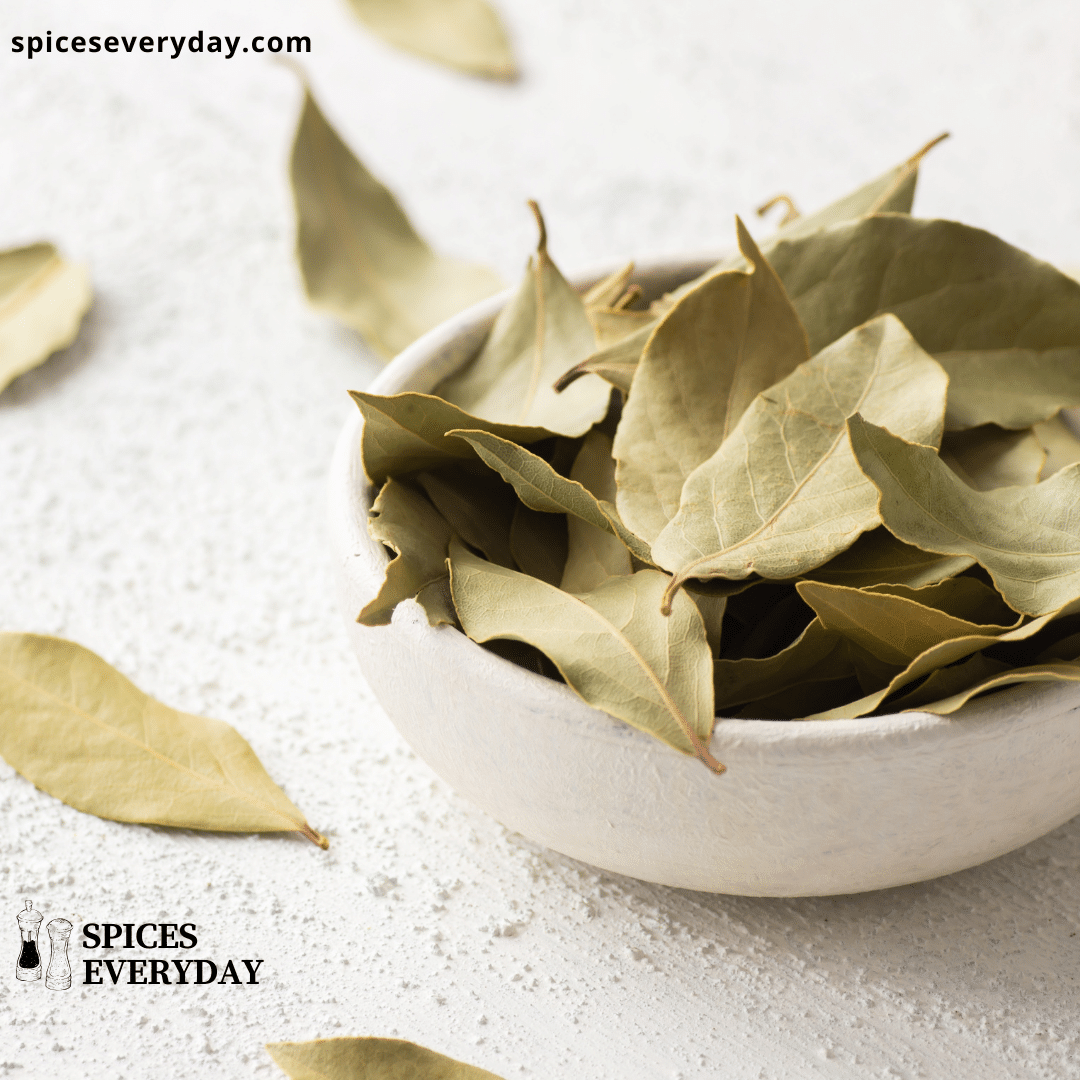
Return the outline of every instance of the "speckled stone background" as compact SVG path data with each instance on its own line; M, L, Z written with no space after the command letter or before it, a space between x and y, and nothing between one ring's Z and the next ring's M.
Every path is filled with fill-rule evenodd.
M947 879L866 896L778 901L691 894L612 877L538 848L458 800L402 743L359 676L336 613L323 523L325 475L335 435L351 407L344 390L368 384L378 367L360 340L306 308L294 265L286 161L299 98L295 77L263 56L14 56L11 34L310 34L307 68L328 114L440 249L489 262L512 280L534 239L524 199L537 196L547 211L554 253L568 273L614 256L710 250L730 243L733 215L784 189L810 208L901 159L944 127L955 134L927 163L917 209L982 225L1047 258L1080 263L1080 8L1066 0L734 4L728 0L500 0L526 75L511 88L471 81L389 50L353 22L343 1L4 0L0 49L0 246L49 237L91 267L98 298L76 343L0 396L0 627L66 635L95 650L164 702L227 720L248 737L271 774L333 843L326 854L299 839L201 835L99 821L63 806L0 765L0 1076L134 1079L278 1076L264 1042L352 1034L401 1035L510 1077L580 1080L847 1077L1080 1077L1080 818L1017 853ZM63 993L14 981L22 898L75 922L195 922L201 958L264 960L258 986L75 986Z

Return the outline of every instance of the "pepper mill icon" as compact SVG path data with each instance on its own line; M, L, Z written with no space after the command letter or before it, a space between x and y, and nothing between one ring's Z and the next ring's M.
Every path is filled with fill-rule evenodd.
M41 964L38 946L38 934L43 917L40 912L32 910L32 901L26 899L24 910L18 914L17 919L21 936L21 947L16 970L16 978L21 981L34 981L41 978Z
M46 975L46 986L53 990L65 990L70 988L72 983L71 970L68 954L69 940L74 925L64 918L57 918L50 921L47 925L50 941L50 959Z

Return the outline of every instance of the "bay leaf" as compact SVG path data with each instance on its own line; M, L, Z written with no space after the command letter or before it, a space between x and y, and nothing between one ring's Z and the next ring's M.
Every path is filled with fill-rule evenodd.
M610 528L603 528L576 515L567 515L568 550L560 586L565 592L586 593L597 587L610 577L628 576L633 570L630 551ZM585 436L568 478L579 484L603 506L604 502L611 506L615 497L615 463L611 453L612 439L595 428ZM716 603L699 604L708 632L711 618L716 619Z
M559 586L563 577L567 559L568 539L567 516L560 514L544 513L532 509L519 502L515 508L509 535L510 549L517 567L521 572L553 586Z
M1040 384L1067 365L1065 349L1080 361L1080 283L986 231L947 220L922 220L899 214L880 214L776 243L767 254L806 329L813 353L866 321L889 311L901 320L921 347L932 354L947 354L943 365L953 376L955 354L1020 349L1036 354L1035 366L1022 371ZM1002 426L1027 427L1034 421L1003 423L996 416L972 416L967 426L994 421ZM995 397L1008 397L1016 391L1014 374L998 385ZM959 383L950 386L951 410L962 408ZM962 383L968 387L983 377L976 375Z
M595 335L598 349L602 350L623 341L644 330L651 330L656 324L655 316L643 311L605 308L598 308L588 312Z
M1045 480L1067 466L1080 462L1080 441L1072 425L1076 421L1071 417L1067 419L1063 414L1059 413L1048 420L1035 424L1032 430L1041 447L1046 451L1046 459L1040 474L1040 480Z
M485 0L349 0L350 7L368 29L395 47L443 65L485 78L508 81L517 78L517 69L505 29L495 9Z
M858 410L871 410L879 421L913 439L936 445L941 437L947 379L939 366L921 350L896 317L884 316L856 329L802 365L779 384L759 395L715 454L695 470L686 481L679 511L653 544L653 560L675 574L667 598L688 579L720 577L739 580L755 572L766 578L789 578L811 571L851 545L860 534L878 525L877 491L860 472L847 435L845 418Z
M992 637L1017 627L1022 620L1018 617L1005 624L989 624L960 617L942 609L947 606L978 617L985 612L997 614L998 604L982 594L986 587L972 579L950 579L938 585L900 595L804 581L797 585L799 594L814 611L824 628L839 633L884 662L902 668L932 647L945 640L979 634ZM940 606L919 602L915 597L932 601L930 594L943 592L950 595Z
M445 577L449 541L454 532L445 519L424 495L392 477L384 484L368 514L368 531L372 538L388 546L395 554L387 566L384 579L377 594L360 612L357 621L366 626L388 625L397 604L418 594L421 590ZM433 599L433 612L439 622L440 609Z
M518 504L512 488L477 461L456 467L447 466L418 473L416 479L451 530L467 543L479 550L491 561L510 568L516 567L511 551L510 532ZM445 563L446 554L444 550L442 557Z
M707 749L713 726L712 660L701 615L689 597L678 595L669 618L659 615L659 605L668 577L656 570L642 570L627 577L611 578L589 593L570 594L531 577L494 566L471 554L462 544L451 544L451 581L455 604L464 630L476 642L505 637L536 646L553 661L570 687L588 703L686 753L694 753L716 773L724 770Z
M1018 627L999 634L980 633L948 639L930 647L890 680L888 684L864 696L809 715L804 714L806 719L819 720L854 718L870 714L901 689L984 649L991 648L998 649L1004 644L1026 642L1040 634L1055 622L1080 612L1080 599L1065 605L1056 611L1040 616Z
M805 574L805 580L862 588L882 583L901 584L916 588L936 583L960 573L975 563L973 557L925 552L896 538L883 527L879 526L861 535L854 544L822 566Z
M81 320L91 304L92 294L86 267L65 262L52 244L44 242L0 252L0 393L16 378L37 366L55 352L70 345L76 337Z
M728 598L689 588L686 591L698 609L704 624L710 652L714 658L720 655L723 643L724 621Z
M293 1080L501 1080L496 1075L477 1067L466 1064L405 1040L373 1037L352 1037L314 1040L307 1042L282 1042L266 1044L267 1049L276 1064Z
M716 452L758 394L785 378L809 357L806 335L779 282L742 223L736 218L739 247L753 268L749 274L737 271L716 275L683 297L653 331L634 377L614 441L618 487L617 508L628 528L649 543L655 540L678 510L686 477Z
M1032 430L1012 431L1001 428L993 423L959 432L945 432L939 456L967 485L981 492L1009 486L1029 486L1038 483L1047 458L1046 452Z
M611 307L626 290L635 266L635 262L631 261L600 280L582 294L582 299L587 311Z
M543 428L485 422L436 396L412 392L389 395L378 395L363 391L349 391L364 418L361 453L364 472L374 484L381 484L393 473L399 475L457 459L475 460L476 453L470 444L460 439L444 437L450 430L463 429L490 431L513 443L526 444L549 438L553 433Z
M497 276L488 268L440 256L421 238L390 191L370 174L325 119L310 92L305 89L305 100L292 151L291 176L297 219L297 255L310 302L359 332L371 346L388 359L431 328L503 287Z
M150 698L97 655L70 641L34 634L0 632L0 756L38 788L78 810L109 820L214 831L241 832L298 832L325 849L329 842L309 826L302 814L268 776L247 742L227 723L178 712Z
M625 527L614 505L599 500L581 484L560 474L547 462L510 439L501 437L494 432L467 429L450 432L456 437L474 448L479 457L513 486L519 498L531 509L547 513L567 513L579 518L617 537L642 562L651 563L648 546Z
M596 375L617 388L625 395L629 393L631 384L643 351L658 321L654 321L637 329L634 333L590 354L587 358L563 373L552 386L556 393L561 393L578 379L590 374Z
M861 684L855 675L834 679L815 679L783 689L745 705L735 714L736 718L759 720L802 720L808 712L818 714L824 710L841 708L862 690Z
M913 709L942 715L951 714L977 695L996 689L1027 682L1080 682L1080 663L1064 661L1060 661L1014 669L986 676L974 684L950 696L927 703L907 707L907 712Z
M937 670L908 692L889 702L889 709L896 712L911 711L945 699L975 686L986 679L993 677L1010 668L1007 663L988 657L984 652L979 652L964 660Z
M1080 498L1080 465L1071 466L1034 487L1013 487L984 492L973 491L943 463L932 448L910 443L858 415L847 424L858 465L880 493L880 516L887 529L902 540L927 550L971 556L989 572L998 590L1013 609L1032 616L1054 611L1080 595L1080 540L1072 508Z
M581 436L608 412L610 387L595 374L582 378L560 395L552 388L557 377L596 351L596 337L581 297L563 277L548 253L546 227L536 203L530 203L539 224L539 246L514 297L500 312L480 352L467 366L438 385L434 393L476 416L489 421L543 426L551 431L571 437Z
M1025 429L1053 417L1060 409L1080 405L1080 368L1077 347L1043 348L1015 348L956 350L934 353L950 377L950 390L946 418L946 430L961 431L990 423L1009 429Z

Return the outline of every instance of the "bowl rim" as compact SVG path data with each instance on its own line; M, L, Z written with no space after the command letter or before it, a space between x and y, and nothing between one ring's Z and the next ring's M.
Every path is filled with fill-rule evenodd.
M762 748L799 745L806 751L835 749L838 742L860 744L873 752L894 743L914 750L914 744L934 744L979 723L982 737L996 737L1026 720L1033 702L1060 711L1077 694L1073 684L1023 683L1002 689L988 698L976 698L948 716L919 711L820 721L716 717L709 746L720 755L726 742ZM426 393L474 354L494 319L516 291L512 286L471 306L422 335L393 359L367 387L367 392L385 394L413 391ZM358 411L347 419L337 441L329 476L330 529L334 553L344 562L363 553L370 565L383 567L390 561L384 549L367 532L367 512L375 493L360 464L362 417ZM662 741L586 703L570 689L482 649L454 626L432 627L423 619L409 619L408 632L423 636L449 633L474 646L479 657L511 669L539 692L563 698L564 707L577 706L575 721L588 727L603 723L609 736L612 721L625 737L641 741L644 752L671 751ZM722 254L635 260L634 278L662 280L680 274L685 281L716 263ZM581 292L627 263L622 259L567 278ZM1011 701L1013 709L1001 709L1003 699ZM439 376L432 380L431 369L439 370ZM346 611L349 622L356 616Z

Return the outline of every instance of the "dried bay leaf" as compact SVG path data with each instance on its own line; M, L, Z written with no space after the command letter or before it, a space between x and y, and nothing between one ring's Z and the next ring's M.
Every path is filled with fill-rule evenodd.
M630 551L613 532L575 515L568 515L567 520L568 550L560 587L567 592L582 593L591 591L610 577L628 576L633 570ZM594 428L586 436L572 466L569 479L579 484L598 500L600 507L613 505L616 489L614 460L611 453L612 439ZM716 619L716 604L705 607L699 602L708 632L711 618Z
M977 695L1008 686L1028 682L1080 682L1080 663L1061 661L1008 670L994 674L989 674L972 685L950 696L923 704L906 707L909 711L913 709L944 715L954 712Z
M457 430L450 433L474 448L479 457L513 486L519 498L531 509L547 513L567 513L579 518L619 538L635 557L651 565L651 557L647 546L625 527L614 505L599 500L582 484L561 475L547 462L514 442L495 433L476 430Z
M572 437L583 435L595 423L605 418L611 392L603 379L593 375L582 378L561 395L552 388L557 377L596 351L596 338L583 302L559 271L547 251L546 227L535 203L529 203L537 217L540 236L536 256L530 263L516 294L499 314L480 352L464 369L438 384L434 393L472 414L488 421L543 426L550 431Z
M997 588L1011 608L1028 615L1041 615L1061 607L1080 595L1080 538L1072 510L1080 497L1080 466L1072 466L1034 487L1002 488L985 492L973 491L943 463L933 449L905 441L858 415L849 420L851 442L861 470L880 492L880 514L884 525L897 537L922 549L971 556L989 572Z
M680 299L652 333L636 372L614 441L618 487L617 507L628 528L650 543L655 540L678 510L686 477L716 452L758 394L786 377L809 357L805 333L775 274L737 217L738 245L752 267L751 273L735 271L714 276Z
M619 343L645 330L651 330L656 324L656 318L647 312L621 309L600 308L589 311L588 315L594 331L598 348L602 350Z
M511 550L510 532L518 504L511 487L477 462L460 465L424 471L416 475L416 482L422 487L434 506L458 536L473 547L479 550L491 561L510 568L516 567Z
M1032 430L1012 431L990 424L958 432L945 432L939 456L969 486L980 492L1008 486L1029 486L1038 483L1048 455Z
M325 849L329 842L308 825L303 815L271 780L246 741L229 724L180 712L151 699L97 655L70 641L33 634L0 633L0 756L37 787L78 810L111 820L215 831L242 832L299 832Z
M635 266L635 262L631 261L622 267L603 278L585 292L582 296L583 303L589 312L599 309L609 308L624 294Z
M862 588L879 584L900 584L915 588L933 584L959 574L976 563L972 557L925 552L896 538L883 527L879 527L859 536L853 545L822 566L805 574L804 579L857 588Z
M56 351L70 345L76 337L81 320L91 303L92 293L86 268L65 262L51 243L39 243L0 252L0 393L16 378L40 364Z
M385 358L394 356L418 337L456 313L503 288L497 276L487 268L437 255L418 234L392 194L368 172L325 119L310 92L305 89L305 100L292 151L291 174L297 217L297 253L309 301L359 332Z
M553 385L555 392L561 393L578 379L590 374L598 376L617 388L625 395L629 393L631 384L643 351L656 325L657 319L644 326L617 342L595 352L562 374Z
M568 542L567 516L561 514L541 513L519 502L515 508L509 536L510 549L518 569L523 573L557 587L563 578L567 558Z
M825 679L813 680L790 687L749 703L736 713L737 718L763 720L797 720L805 718L807 713L813 712L818 713L827 709L841 707L861 692L862 688L857 676L849 676L838 679Z
M451 544L451 580L455 604L465 633L476 642L505 637L536 646L553 661L568 684L588 703L686 753L694 753L716 772L724 770L707 749L713 726L712 659L700 613L688 596L678 595L669 618L659 615L659 605L668 577L655 570L643 570L627 577L611 578L587 594L570 594L528 576L494 566L471 554L462 544Z
M1046 453L1046 459L1038 479L1045 480L1067 466L1080 461L1080 441L1069 419L1059 413L1050 419L1034 425L1032 431L1039 443Z
M966 659L934 672L911 690L890 701L888 707L892 711L898 712L915 710L955 695L1001 673L1010 667L1007 663L988 657L984 652L979 652Z
M349 0L350 6L360 20L373 32L393 46L432 61L478 76L499 80L514 80L518 75L506 32L496 11L486 0Z
M398 480L389 479L384 485L369 512L367 529L372 538L388 546L395 554L387 566L384 579L377 594L362 610L357 619L363 626L389 625L394 610L399 602L416 596L421 590L445 577L448 546L453 530L436 508L420 493ZM441 611L433 595L433 613L439 622Z
M513 443L528 444L549 438L553 433L543 428L484 422L436 396L412 392L389 395L378 395L363 391L349 391L364 418L361 453L365 473L374 484L382 484L392 473L401 474L460 459L475 459L476 455L471 445L459 439L445 437L450 430L465 428L491 432Z
M292 1080L501 1080L496 1075L477 1067L466 1064L405 1040L373 1037L353 1037L296 1042L267 1043L266 1047L274 1061Z
M1000 603L982 583L972 579L950 579L938 585L901 594L852 589L841 586L804 581L797 586L800 595L813 609L823 627L842 635L885 663L904 668L918 656L945 640L979 634L992 637L1018 627L1021 620L1018 616L1005 624L989 624L952 614L948 607L977 617L1000 615ZM933 593L946 594L935 606Z
M679 511L653 544L653 560L675 574L667 599L688 579L722 577L739 581L754 572L768 578L791 578L818 567L846 548L862 533L879 524L876 490L861 473L846 433L846 417L859 410L873 410L880 421L916 440L936 445L941 438L947 380L941 368L921 350L897 319L887 315L854 330L757 398L713 457L698 467L686 481Z

